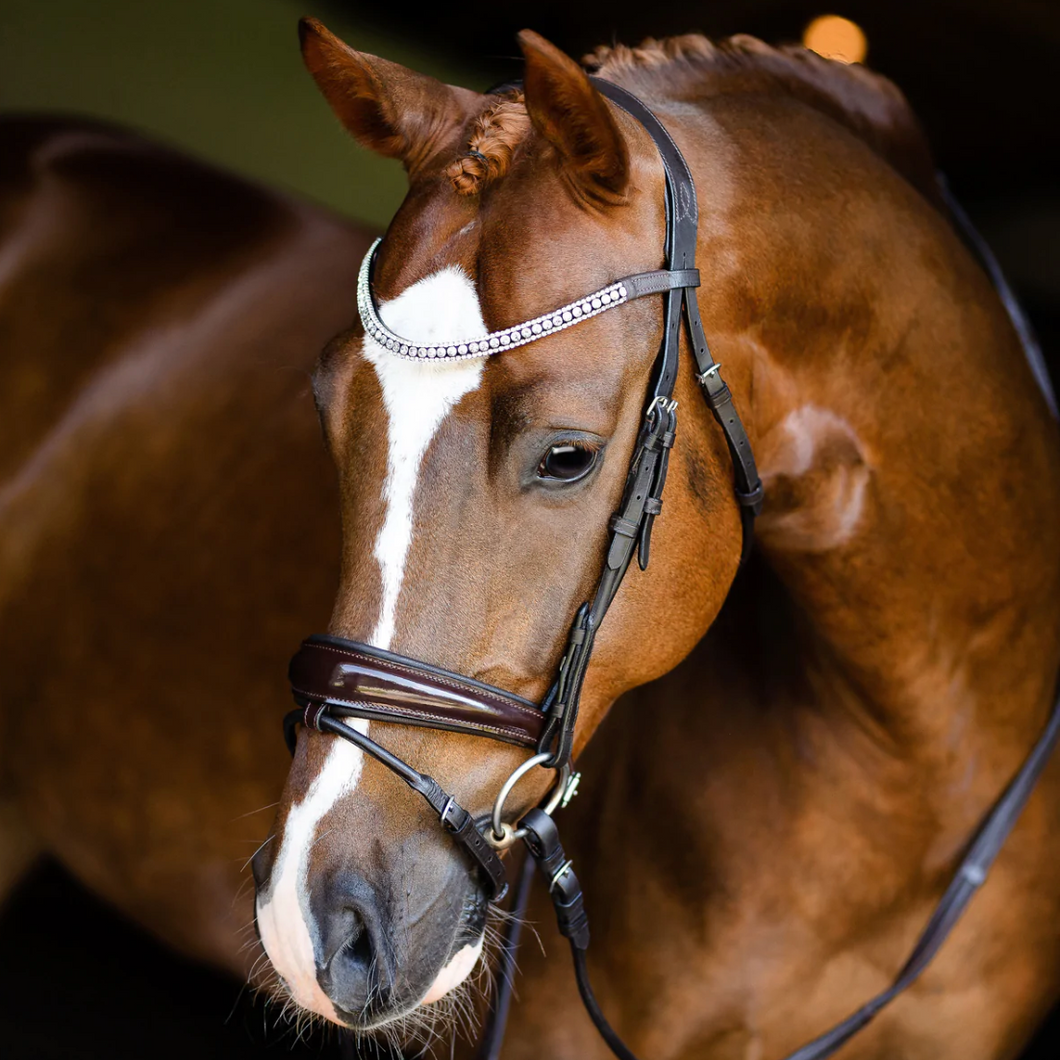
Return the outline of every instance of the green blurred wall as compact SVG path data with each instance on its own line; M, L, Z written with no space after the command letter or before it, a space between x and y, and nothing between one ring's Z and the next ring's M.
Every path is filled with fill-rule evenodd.
M441 55L433 55L357 23L355 2L344 6L345 17L307 0L0 0L0 110L43 110L87 114L124 123L227 168L333 206L344 213L381 227L403 198L404 180L400 164L374 157L353 142L334 119L301 64L296 27L299 16L314 13L354 47L390 58L453 83L482 86L488 76L451 66Z

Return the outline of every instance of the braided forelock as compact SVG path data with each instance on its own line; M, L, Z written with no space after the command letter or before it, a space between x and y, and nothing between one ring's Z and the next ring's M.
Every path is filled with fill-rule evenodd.
M490 183L501 178L508 172L516 148L528 135L530 124L522 93L518 91L499 97L474 122L466 154L451 163L445 170L455 189L461 195L475 195Z

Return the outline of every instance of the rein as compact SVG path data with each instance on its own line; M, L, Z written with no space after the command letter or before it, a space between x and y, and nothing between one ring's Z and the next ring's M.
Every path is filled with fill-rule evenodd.
M667 268L624 278L584 298L512 328L428 348L393 334L380 319L371 291L371 276L379 242L367 254L358 285L358 305L366 332L397 357L447 359L486 356L527 343L640 297L663 293L664 333L650 382L643 422L634 448L619 509L613 516L604 566L593 597L578 609L554 682L541 705L474 679L362 643L324 635L308 637L292 660L289 673L297 708L284 718L285 738L293 755L299 725L345 739L382 763L427 801L441 824L480 870L489 900L500 901L508 891L507 874L499 853L522 839L529 853L513 908L518 917L528 903L532 864L536 864L547 881L560 932L570 941L579 991L589 1015L616 1058L637 1060L602 1014L589 982L586 956L590 935L581 887L563 847L552 814L572 798L580 776L572 771L572 748L582 686L597 632L636 553L641 570L649 565L652 524L661 511L663 489L677 425L675 390L683 321L703 395L724 434L731 457L742 528L741 564L748 556L763 495L749 439L708 346L694 293L700 278L695 266L698 209L694 184L687 163L661 122L640 100L618 86L592 76L595 88L641 123L657 146L665 172ZM1060 699L1031 754L979 826L958 869L912 953L891 986L830 1031L792 1054L787 1060L822 1060L835 1052L921 974L945 940L979 887L1019 816L1060 735ZM344 718L372 719L488 737L534 752L501 788L489 819L477 820L436 782L349 725ZM509 1010L519 921L514 921L502 952L498 992L480 1054L483 1060L497 1060ZM520 779L538 765L556 771L558 779L544 802L513 825L503 820L504 803Z

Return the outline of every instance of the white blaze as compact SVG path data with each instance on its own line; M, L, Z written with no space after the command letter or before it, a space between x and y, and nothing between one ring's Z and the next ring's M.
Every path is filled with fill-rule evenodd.
M325 766L313 781L305 798L291 808L285 826L282 846L272 869L271 884L264 901L258 899L257 920L262 942L272 963L298 1004L338 1023L342 1023L332 1003L317 982L313 940L309 926L309 897L305 887L308 857L321 818L337 800L355 789L363 767L363 751L342 740L332 740ZM350 718L346 723L363 733L367 733L368 721Z
M383 600L373 640L378 646L388 646L393 636L397 604L413 530L413 502L423 456L442 421L460 399L480 384L486 358L459 360L409 360L394 355L366 336L363 355L376 369L388 418L388 467L384 490L386 516L373 550L382 574ZM395 333L422 346L479 335L487 331L475 287L461 268L449 267L421 281L379 308L382 321Z
M373 365L381 387L388 428L388 460L383 492L386 514L373 551L382 575L382 598L376 627L369 641L379 648L389 648L395 631L395 618L414 527L413 506L422 460L441 423L460 399L480 384L485 359L409 361L386 350L366 335L362 354ZM322 818L338 800L354 792L363 768L363 752L345 741L332 740L326 760L303 801L291 807L266 898L258 903L257 917L264 948L298 1004L340 1023L335 1007L317 984L306 877L309 853ZM420 281L380 308L380 316L392 331L419 344L434 344L486 333L480 303L472 281L461 269L451 266ZM437 1000L465 979L481 953L482 942L462 948L445 967L425 996L424 1003ZM369 722L350 719L347 723L366 735Z

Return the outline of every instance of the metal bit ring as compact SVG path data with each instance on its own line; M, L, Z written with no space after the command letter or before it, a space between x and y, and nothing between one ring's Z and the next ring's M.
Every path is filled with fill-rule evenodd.
M525 836L525 830L516 828L501 820L506 800L518 782L535 767L542 765L552 757L550 753L539 753L530 758L516 769L502 786L494 805L491 817L491 828L484 836L495 849L506 849ZM549 816L558 808L564 797L571 775L570 765L566 764L559 771L557 780L542 809Z

